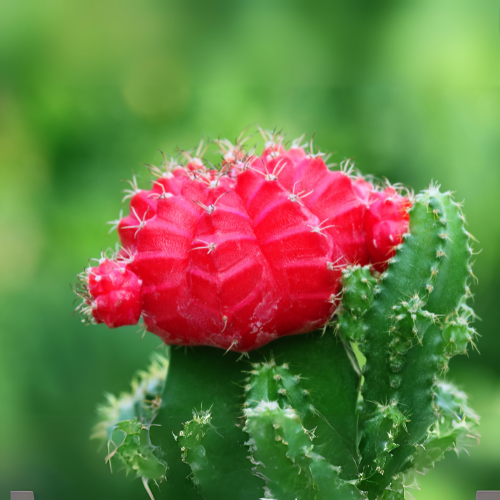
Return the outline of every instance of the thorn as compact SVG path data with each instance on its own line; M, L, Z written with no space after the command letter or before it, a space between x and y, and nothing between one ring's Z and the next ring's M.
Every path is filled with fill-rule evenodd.
M141 340L143 340L147 332L147 328L146 324L142 323L136 333L137 334L142 333L141 338Z
M329 298L325 301L334 304L342 297L342 292L339 292L339 293L335 295L336 294L331 294Z
M134 239L136 239L137 235L141 229L145 227L146 225L146 217L147 213L152 210L149 208L147 209L143 216L143 217L142 221L137 214L133 206L131 209L135 217L140 221L138 225L132 226L126 226L121 229L130 229L137 228L137 229L134 235Z
M303 140L305 136L305 134L304 134L298 138L294 139L291 144L291 149L304 149L307 147L307 143L302 143Z
M301 206L305 206L304 205L300 200L308 196L314 192L314 190L312 190L308 192L305 191L307 190L303 190L298 193L295 192L295 187L298 181L296 182L295 182L291 192L288 192L288 199L293 202L298 202Z
M361 283L362 282L368 286L369 289L371 287L371 285L367 278L365 277L361 279Z
M165 167L165 171L156 166L151 164L144 164L148 169L152 175L158 178L162 177L163 178L173 178L173 172L174 168L181 166L171 157L170 161L168 161L164 152L158 149L163 158L163 166Z
M216 206L212 204L207 206L205 204L198 200L192 200L193 202L194 203L204 210L208 215L212 214L215 210Z
M470 275L476 283L477 285L478 283L478 279L474 274L471 267L469 269L469 273Z
M469 238L478 243L480 242L472 235L472 234L467 231L465 231L465 233L467 236Z
M323 226L324 223L330 219L328 218L327 218L317 226L313 226L308 224L307 226L312 228L311 231L311 232L320 234L326 238L328 237L326 235L322 233L322 231L332 227L338 227L340 226L333 225Z
M453 242L447 233L442 233L438 235L441 239L450 241L452 244Z
M266 181L274 181L278 180L279 175L286 165L286 160L281 159L283 160L278 161L274 168L272 172L270 173L267 168L267 164L264 161L262 162L265 170L265 173L260 170L254 168L250 166L248 168L264 176L264 177ZM281 168L280 167L281 163L285 163Z
M128 180L124 181L127 182L131 185L131 189L124 190L121 192L126 193L122 200L122 204L126 200L141 192L141 189L138 188L137 180L135 175L133 175L132 181Z
M153 495L149 487L148 482L148 478L144 476L142 476L142 481L143 485L151 500L155 500Z
M340 162L340 172L341 172L348 177L352 177L354 171L355 165L353 161L353 158L349 158Z
M162 190L162 193L152 193L147 197L150 198L161 199L165 199L173 196L171 192L166 192L165 187L161 182L155 181L152 185L156 184L160 186Z
M224 326L222 330L218 333L220 334L224 332L227 326L228 320L227 316L222 314L222 318L221 318L224 324Z
M198 241L202 243L205 243L206 246L202 246L193 248L192 247L189 251L201 249L206 249L208 250L207 254L209 254L213 251L215 250L217 245L213 242L210 243L200 239L196 239L192 241Z
M197 166L201 168L206 168L202 160L202 159L207 150L209 141L208 140L205 146L205 139L203 136L193 156L190 152L186 151L180 150L181 155L185 157L189 163L192 163Z
M226 171L226 167L224 167L218 171L214 180L211 176L211 172L205 173L201 172L197 173L198 180L205 183L209 189L214 189L218 187L220 183L220 179L224 176Z
M340 270L344 270L346 265L347 264L340 264L336 265L340 260L344 259L344 255L342 255L334 261L332 262L328 261L327 264L327 268L329 271Z
M120 210L119 216L118 219L111 221L110 221L105 224L109 224L112 225L108 233L108 235L112 233L115 229L116 231L120 222L123 217L123 210Z
M238 345L238 339L236 338L234 338L231 344L225 352L223 356L225 356L233 347L237 347ZM248 385L246 386L245 387L245 391L247 392L252 388L250 387L252 386Z
M322 157L324 156L324 153L323 153L318 150L318 152L314 154L313 139L314 141L315 131L311 137L309 144L309 152L306 156L307 158L311 158Z
M205 204L198 200L192 200L193 202L199 206L204 210L205 210L208 215L212 214L215 211L217 202L224 196L233 191L227 191L223 193L213 202L213 203L207 206Z

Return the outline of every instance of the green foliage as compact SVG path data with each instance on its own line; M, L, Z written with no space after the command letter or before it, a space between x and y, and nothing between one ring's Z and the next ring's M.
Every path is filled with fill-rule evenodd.
M332 491L339 500L350 499L354 500L364 498L355 486L341 479L341 468L332 465L323 457L317 454L313 442L315 437L314 430L309 431L303 427L301 419L294 409L288 406L284 409L275 401L261 400L258 404L245 410L246 423L245 430L250 436L248 443L250 449L252 462L255 466L255 473L266 480L265 498L277 498L285 500L302 500L311 499L326 500L332 498Z
M454 385L447 382L439 381L436 386L434 401L434 407L437 419L430 429L427 437L422 446L418 448L417 452L414 458L415 470L423 472L432 467L436 461L441 460L447 451L453 451L457 453L479 443L479 436L475 430L479 422L479 418L472 409L468 407L467 398L465 393L457 389Z
M134 419L122 421L116 424L109 441L111 449L109 454L106 458L107 463L117 459L122 463L127 473L134 472L140 477L160 481L166 478L167 465L162 458L163 453L160 448L152 445L150 440L149 427L139 422L136 417Z
M387 269L380 277L365 267L347 267L343 272L343 299L332 324L319 333L284 338L248 355L248 359L207 347L189 350L171 349L169 371L159 414L140 403L124 405L110 397L114 411L134 418L111 425L108 417L100 430L106 430L113 447L111 454L144 479L168 479L160 491L165 498L257 500L263 498L286 500L368 499L403 500L406 490L416 485L416 474L423 474L450 450L458 451L476 443L478 416L468 407L466 394L437 377L447 374L451 357L465 352L477 333L469 324L475 315L466 302L470 294L469 283L473 275L470 266L471 247L462 212L449 193L442 193L434 186L415 197L410 213L410 226ZM140 386L155 391L163 384L157 376L167 364L156 360L156 368L134 385L136 394ZM354 353L354 344L366 358L361 387L359 366ZM149 441L149 429L154 418L157 426L152 439L162 448L164 455ZM124 436L119 445L114 442L116 432Z
M392 477L409 468L417 448L425 441L428 430L436 418L433 402L437 376L447 374L450 359L454 354L466 352L467 343L472 340L472 329L468 327L467 320L460 308L468 296L468 280L471 275L469 260L471 254L470 237L465 229L461 209L453 200L450 193L440 193L438 187L432 186L417 197L410 211L410 228L404 243L399 246L387 270L381 277L381 284L371 309L364 319L368 332L359 347L367 359L363 395L365 402L360 419L368 426L371 418L378 418L376 404L395 403L408 420L408 433L399 433L396 440L397 448L385 464L385 468L366 478L362 485L369 493L369 498L376 498L390 485Z
M92 438L97 439L104 443L109 441L118 423L134 419L143 424L150 424L155 417L161 405L161 397L163 392L169 364L167 359L159 355L154 355L147 371L139 371L131 383L131 388L130 392L123 393L118 397L111 394L106 395L107 402L98 408L99 421L95 427Z
M113 471L113 464L125 469L126 474L132 473L141 478L148 493L152 496L148 483L150 479L158 483L166 479L167 466L161 447L152 445L150 437L150 430L161 406L163 392L169 364L168 359L155 354L147 371L140 371L133 380L131 384L131 392L123 393L118 397L107 394L107 404L100 406L98 410L100 419L94 430L93 438L98 439L103 443L107 443L108 454L105 459Z
M397 440L400 433L407 432L406 422L406 418L397 407L396 401L386 405L378 405L375 414L365 424L362 429L360 447L363 451L362 460L360 465L364 475L370 477L376 472L383 473L386 463L392 456L393 450L398 447Z

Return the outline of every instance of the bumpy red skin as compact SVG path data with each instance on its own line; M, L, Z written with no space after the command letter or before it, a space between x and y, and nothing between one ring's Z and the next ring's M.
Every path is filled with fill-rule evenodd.
M141 290L142 282L134 273L127 269L124 263L115 262L104 258L99 266L89 270L88 277L88 288L93 300L90 304L94 318L99 323L104 323L111 328L127 325L135 324L139 321L142 310Z
M411 202L398 194L394 188L389 187L382 191L375 191L371 184L360 178L354 181L353 187L360 200L366 204L365 219L366 243L369 255L370 262L376 271L383 272L387 267L387 262L395 253L394 247L402 242L401 235L407 230L409 221L408 210L411 206Z
M113 264L126 270L121 283L118 279L108 290L100 291L90 276L90 292L97 305L93 310L95 320L113 327L136 323L142 313L147 329L162 338L167 344L186 345L210 345L241 352L257 348L281 336L309 332L325 324L331 317L337 304L335 296L340 290L341 265L373 263L377 270L382 271L408 227L408 200L391 188L380 192L363 179L353 180L342 172L328 170L321 157L308 156L302 149L269 146L261 156L248 159L245 164L235 159L224 162L224 175L220 176L195 162L161 176L150 191L139 191L130 199L131 213L120 221L118 232L127 257L118 264L106 261L92 271L99 274ZM113 313L113 295L126 290L126 298L116 302ZM107 271L110 278L121 271Z

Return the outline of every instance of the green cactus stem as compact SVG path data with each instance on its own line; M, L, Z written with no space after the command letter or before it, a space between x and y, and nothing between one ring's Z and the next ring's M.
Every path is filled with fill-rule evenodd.
M464 219L459 205L453 201L450 193L442 193L434 186L428 190L417 196L410 212L410 227L403 244L399 245L387 271L382 274L380 284L373 287L375 293L372 304L360 314L352 305L354 298L345 303L338 325L344 337L357 342L366 359L363 409L360 415L362 438L360 442L364 480L361 487L370 492L370 498L377 498L389 484L394 476L410 467L417 448L423 444L430 426L437 419L434 400L437 376L448 371L450 357L466 352L467 344L474 341L475 332L468 324L470 310L465 306L468 290L468 281L472 273L470 266L470 236L464 228ZM385 439L377 443L371 442L378 437L372 427L380 424L380 412L384 412L387 405L395 406L406 419L392 417L383 420L386 426L395 423L388 446L384 452L391 454L380 461L373 461L370 452L378 448ZM358 295L358 302L366 293L366 286L361 286L359 276L366 277L366 270L352 268L344 273L345 287L350 290L350 295ZM349 322L357 324L355 328L344 328ZM407 430L400 429L407 419Z
M124 468L127 474L132 473L141 478L148 493L152 497L148 483L150 479L157 483L166 479L167 464L164 460L164 454L159 446L153 446L150 439L150 430L161 406L161 398L164 388L168 370L168 360L159 355L155 355L147 371L140 371L132 382L130 392L121 394L118 398L110 394L107 395L107 403L98 408L99 422L95 427L92 438L100 440L103 444L107 443L107 452L106 461L113 471L113 465Z
M363 499L404 500L407 488L450 450L458 452L476 443L478 416L469 408L466 395L444 379L453 355L465 354L477 335L470 323L475 317L467 302L473 277L471 266L471 237L465 229L461 207L446 193L433 186L416 196L410 210L410 226L389 265L381 276L367 267L353 266L343 269L342 303L325 329L309 334L282 338L244 356L210 347L170 348L168 361L156 361L158 367L143 375L134 387L142 396L110 398L97 434L112 444L110 453L129 471L141 476L146 486L151 479L160 484L154 498L198 500L256 500L263 499L296 500ZM366 361L362 367L354 352L360 352ZM154 407L138 402L147 399L157 402ZM121 433L122 444L114 443L116 432Z

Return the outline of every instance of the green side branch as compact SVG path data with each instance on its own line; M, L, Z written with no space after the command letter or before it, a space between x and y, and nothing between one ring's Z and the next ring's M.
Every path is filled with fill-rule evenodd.
M123 393L118 397L108 394L106 403L98 408L99 422L94 429L93 438L100 440L102 444L106 444L108 453L105 460L110 465L111 470L123 468L127 474L133 474L142 479L146 489L151 497L151 492L148 483L151 479L157 484L166 479L168 466L161 447L153 445L150 438L150 431L154 421L161 407L164 388L169 366L168 359L155 354L148 369L138 373L132 382L130 392Z
M365 479L361 486L369 492L370 499L380 496L394 476L410 467L418 448L426 438L429 428L438 417L434 398L436 391L436 377L448 371L450 358L457 354L466 353L467 345L473 341L475 332L467 323L471 318L470 310L465 304L469 291L468 280L472 274L470 266L470 236L464 227L464 219L459 205L453 201L450 193L442 193L433 186L417 196L410 212L410 229L404 236L404 243L398 246L386 272L382 274L378 284L371 283L374 291L373 302L365 291L369 282L366 269L352 269L344 273L344 289L357 296L359 305L356 309L352 299L344 301L337 328L345 338L357 343L366 360L364 369L363 408L361 413L360 448ZM384 419L385 427L395 421L389 440L373 431L383 409L395 405L405 419ZM373 461L373 452L381 449L390 456ZM406 427L402 432L403 421Z
M404 500L405 491L417 488L417 478L423 474L427 473L429 469L433 468L436 462L442 460L447 452L454 452L458 455L463 451L468 453L467 449L478 444L480 437L477 431L479 416L468 406L467 395L452 384L442 381L437 381L434 401L437 418L435 422L431 427L424 442L418 447L413 459L413 466L398 476L384 492L380 498L384 500Z
M316 385L308 383L310 379L305 377L291 369L289 363L277 364L273 357L268 361L253 363L244 388L246 395L245 408L254 409L263 402L276 402L282 410L292 410L298 417L304 429L311 429L315 438L315 447L332 463L336 464L349 477L356 477L358 456L357 450L350 445L349 441L341 437L348 431L331 412L324 415L315 405L315 399L311 392L316 393L317 389ZM354 385L351 391L354 395Z
M266 481L265 498L278 498L284 500L326 500L332 498L332 491L338 500L365 498L354 485L340 478L340 468L334 466L314 451L314 431L309 431L303 427L300 417L293 408L283 408L275 401L270 402L263 400L256 405L245 410L246 421L245 430L250 435L249 443L252 461L255 465L255 471Z

